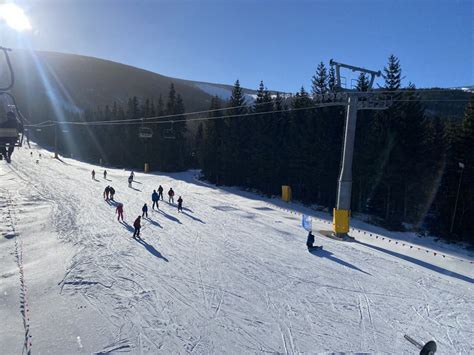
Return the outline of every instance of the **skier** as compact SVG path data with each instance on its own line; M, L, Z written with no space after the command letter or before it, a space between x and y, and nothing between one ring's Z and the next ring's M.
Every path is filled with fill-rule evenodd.
M156 206L159 211L159 205L158 203L159 199L158 192L157 194L156 190L153 190L152 196L152 200L153 204L152 205L152 209L154 209L156 204Z
M32 158L33 156L33 152L31 150L30 155Z
M109 190L110 196L110 200L114 201L115 190L114 188L110 186Z
M128 179L128 186L131 187L132 187L133 177L131 174Z
M131 171L130 176L132 177L132 181L134 178L134 173L135 172Z
M107 186L104 191L104 198L107 202L109 200L110 188L110 186Z
M142 217L144 217L148 218L148 207L146 203L145 203L143 207L142 208Z
M95 170L92 170L91 175L93 180L95 180Z
M118 219L119 223L121 218L123 223L124 220L123 215L123 204L121 203L120 202L117 206L116 210L116 214L118 214Z
M134 231L133 238L140 238L140 230L141 226L140 222L141 220L141 216L138 216L134 222L133 227L134 225L135 230Z
M174 192L172 188L171 187L168 193L169 199L169 203L174 203Z
M108 171L104 170L103 175L104 175L104 179L107 179L107 172Z
M309 231L307 238L307 242L306 243L308 250L310 250L315 247L313 245L315 240L313 233L312 235L312 231Z
M182 204L183 200L181 196L180 195L178 201L177 199L178 205L178 213L181 212L182 212Z
M158 190L159 197L161 197L162 202L163 200L163 190L164 190L162 186L160 184Z

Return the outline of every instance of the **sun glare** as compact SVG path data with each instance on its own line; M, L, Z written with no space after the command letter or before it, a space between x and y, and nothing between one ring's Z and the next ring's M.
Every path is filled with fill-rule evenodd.
M11 3L6 4L0 5L0 20L3 20L8 26L17 31L23 31L33 29L27 17L22 9L16 5Z

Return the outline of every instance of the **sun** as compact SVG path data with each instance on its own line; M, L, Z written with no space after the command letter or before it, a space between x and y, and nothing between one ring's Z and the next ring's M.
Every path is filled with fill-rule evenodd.
M0 5L0 20L3 20L8 26L17 31L25 31L33 29L30 22L22 9L16 5L11 3Z

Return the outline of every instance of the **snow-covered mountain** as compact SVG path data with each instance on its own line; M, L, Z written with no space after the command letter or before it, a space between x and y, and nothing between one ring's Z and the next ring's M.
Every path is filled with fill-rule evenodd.
M474 93L474 85L469 85L471 86L455 87L450 89L457 90L461 90L465 92L467 92Z
M218 96L222 100L226 101L229 100L232 94L232 87L223 85L204 83L198 82L194 82L194 86L212 96ZM246 104L250 104L254 102L256 98L256 94L254 92L244 88L244 93L246 101Z
M393 233L353 220L355 242L340 242L316 233L316 243L324 249L310 253L305 247L306 233L300 226L301 212L311 215L314 230L330 230L330 216L292 203L288 204L230 188L222 189L197 180L194 172L170 174L136 174L132 188L127 186L128 171L109 168L107 180L102 177L103 168L70 159L53 160L50 152L35 147L14 152L11 166L0 160L0 311L2 322L0 342L4 354L21 353L25 342L32 353L204 353L208 354L243 353L416 353L417 349L403 338L406 333L421 342L436 340L440 354L473 353L474 283L473 256L459 247L440 244L405 233ZM132 225L145 202L151 203L151 192L161 184L167 191L171 186L184 200L184 212L178 213L175 205L160 200L160 211L149 210L149 217L143 221L142 240L132 240ZM114 204L104 201L103 191L108 184L116 189L116 202L124 203L125 223L117 222ZM97 180L90 179L95 168Z

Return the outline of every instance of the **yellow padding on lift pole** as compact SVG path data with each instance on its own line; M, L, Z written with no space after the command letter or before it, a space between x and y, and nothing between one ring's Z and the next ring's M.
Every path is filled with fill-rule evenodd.
M145 173L149 173L150 169L149 168L149 163L145 163L144 166L144 171Z
M348 233L349 231L349 221L350 211L348 210L342 210L334 209L333 212L333 228L335 233Z
M286 185L283 185L282 188L282 200L286 202L290 202L292 197L291 187Z

